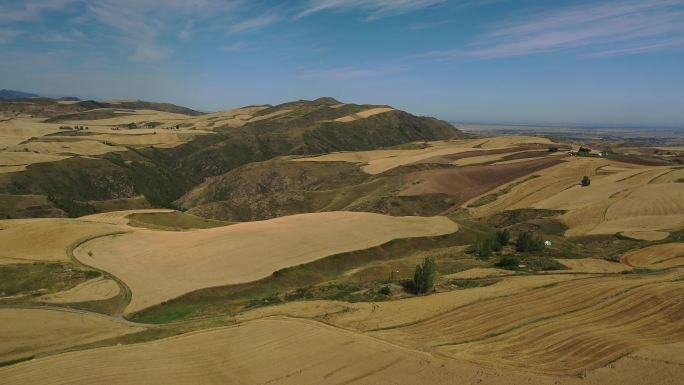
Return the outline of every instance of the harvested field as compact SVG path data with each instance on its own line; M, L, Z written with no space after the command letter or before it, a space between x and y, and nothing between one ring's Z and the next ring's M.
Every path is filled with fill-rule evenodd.
M684 224L684 184L676 183L665 183L649 184L653 180L670 170L666 168L648 168L624 171L598 178L587 188L575 186L537 203L533 207L569 211L559 218L571 229L565 235L572 236L591 234L613 234L626 231L634 233L645 231L647 232L677 228Z
M188 123L193 124L196 129L200 129L213 131L215 129L222 126L237 127L243 127L249 120L253 118L253 115L260 111L269 108L266 106L253 106L223 111L201 115L188 119Z
M635 267L640 267L654 269L658 269L669 268L684 265L684 243L668 243L651 246L625 254L620 260L625 264Z
M177 233L163 231L141 230L128 234L99 238L82 245L75 250L76 257L84 263L108 271L124 281L134 293L126 312L134 312L197 289L252 281L267 276L277 270L304 263L335 254L377 246L393 239L440 235L455 232L459 227L448 218L392 217L368 213L330 212L297 215L256 222L243 223L225 227Z
M112 298L119 294L120 288L116 282L110 279L104 278L99 278L87 281L69 290L48 295L39 298L40 302L55 303L73 303L104 300Z
M454 356L511 367L518 367L555 374L574 374L601 367L633 351L646 346L684 340L684 288L680 281L646 285L580 310L539 322L534 322L482 341L440 349Z
M104 224L90 223L78 220L68 219L25 219L23 220L6 220L0 221L0 243L3 247L0 251L0 264L17 263L31 263L37 261L43 262L48 261L68 261L66 250L69 246L78 241L97 236L121 231L120 227Z
M68 158L70 156L65 156L50 154L45 154L30 152L16 152L2 151L0 154L0 166L25 166L38 163L52 162Z
M619 273L631 270L631 267L623 264L600 259L588 258L581 259L557 259L557 261L566 266L573 272L590 273Z
M672 168L670 172L665 173L658 177L649 182L653 184L662 183L682 183L684 180L684 168Z
M392 111L395 109L391 108L382 107L380 108L374 108L366 110L360 112L335 119L336 122L350 122L358 119L362 119L382 113Z
M680 275L588 278L564 282L517 295L482 301L401 328L379 331L373 335L405 345L437 350L455 357L488 365L522 368L554 374L573 374L600 367L638 348L667 342L684 340L684 327L682 315L684 311L684 288Z
M548 139L532 137L522 137L508 137L428 142L426 148L405 150L380 150L333 153L320 156L291 159L294 161L341 161L364 164L361 169L368 174L378 174L399 166L417 163L450 163L458 159L460 153L468 152L470 157L477 155L476 151L482 151L482 155L487 151L494 150L501 153L514 152L524 144L549 143ZM453 159L444 158L446 155Z
M452 384L457 377L460 383L499 385L521 384L538 385L558 382L556 378L538 374L513 372L505 369L482 368L465 362L447 359L399 347L371 338L309 321L277 318L251 322L235 327L209 330L142 344L97 349L63 354L31 361L0 369L0 380L5 384L45 383L86 384L106 382L113 385L162 383L167 384L294 384L301 385L329 383L340 384L413 384L420 382L434 384ZM634 354L617 361L614 366L587 373L586 378L563 378L562 383L568 385L602 385L614 381L627 385L643 384L644 379L663 385L677 384L682 368L657 358L656 352L640 350ZM86 371L80 370L84 365L91 369ZM648 355L645 361L640 354Z
M248 323L243 325L200 332L143 344L98 349L63 354L0 369L0 380L5 384L46 383L91 384L95 383L120 384L150 384L154 383L175 384L311 384L414 384L419 378L423 382L437 384L452 384L455 377L475 381L484 376L494 379L502 375L494 371L482 372L473 367L395 346L375 339L308 321L287 319L268 319ZM527 376L512 374L506 380L524 381ZM78 369L88 367L86 371Z
M493 189L498 186L543 169L558 164L561 160L554 158L546 158L508 165L486 166L477 166L421 171L406 175L406 183L400 194L406 196L410 196L441 193L456 197L456 204L462 204L473 198Z
M0 150L6 147L13 146L34 137L39 137L59 131L59 124L53 124L43 123L42 119L34 118L13 118L9 120L0 121Z
M577 184L584 175L594 176L598 170L608 164L604 159L571 157L564 162L535 173L538 177L522 183L511 188L509 192L498 197L492 202L482 206L468 209L472 215L478 218L488 216L501 211L533 207L537 203L543 200L556 195Z
M439 155L415 162L414 164L441 163L442 164L453 164L464 165L469 163L460 161L465 159L469 160L473 158L478 158L474 163L480 163L482 158L489 159L490 157L493 159L500 159L500 157L496 157L495 155L507 154L522 149L522 147L506 147L504 148L485 150L472 150L453 153L443 155Z
M34 141L10 147L5 151L28 151L33 153L46 154L69 155L100 155L111 152L120 151L126 151L126 147L107 145L98 141L92 140L80 140L76 141Z
M187 115L179 114L161 111L140 109L136 110L95 109L86 111L85 113L94 117L91 119L79 119L69 120L67 116L66 119L60 119L59 123L68 125L99 126L110 126L125 125L130 123L151 122L177 122L181 123L191 118ZM98 111L102 111L106 117L99 119L96 115Z
M644 231L633 230L629 231L625 231L618 233L624 236L630 238L639 240L654 241L665 239L669 236L669 232L663 231Z
M586 276L565 274L567 275L544 275L508 277L492 285L463 290L440 293L422 297L416 297L393 301L374 303L349 303L333 301L296 302L257 309L245 313L238 318L246 320L272 315L287 315L295 317L312 317L319 318L327 323L347 329L366 331L378 329L393 328L417 323L460 308L467 305L494 298L505 298L511 295L518 295L537 288L555 285L561 282L572 281Z
M38 309L0 309L0 361L3 362L36 356L44 353L63 350L72 347L144 330L142 327L131 326L102 317L69 311ZM5 383L1 378L0 382Z

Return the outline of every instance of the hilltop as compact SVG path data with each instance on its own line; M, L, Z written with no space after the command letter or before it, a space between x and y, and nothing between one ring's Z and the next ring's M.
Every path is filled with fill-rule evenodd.
M268 160L283 156L324 154L332 151L371 150L415 142L462 138L467 136L448 123L432 118L415 116L388 106L346 104L331 98L322 98L311 101L302 100L275 105L250 106L207 114L179 106L135 100L105 101L66 101L43 98L25 98L0 101L0 113L5 116L6 135L0 144L0 193L0 213L4 217L71 216L114 209L154 207L176 207L173 202L209 177L218 176L248 163Z

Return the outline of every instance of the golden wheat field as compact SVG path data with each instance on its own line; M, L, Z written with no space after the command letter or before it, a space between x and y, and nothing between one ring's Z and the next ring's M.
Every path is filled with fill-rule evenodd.
M393 217L367 213L334 212L330 213L304 214L257 222L252 222L217 228L178 233L149 230L138 230L131 233L98 238L80 245L74 252L77 259L86 264L109 272L121 279L130 287L133 293L127 312L134 312L200 288L246 282L262 278L280 269L344 252L372 247L397 238L401 238L447 234L457 231L458 226L447 218Z
M292 161L310 161L329 162L342 161L360 164L363 171L370 174L377 174L404 165L422 162L431 159L468 152L468 158L453 161L454 163L465 162L471 157L476 157L480 151L483 155L492 150L503 150L503 153L515 153L519 145L547 144L552 142L545 138L518 136L501 138L444 141L426 142L426 148L419 149L379 150L333 153L315 157L296 158ZM476 163L480 163L500 159L500 156L488 156L483 159L478 157Z
M98 236L114 233L123 229L114 225L94 223L72 219L24 219L20 220L0 220L0 243L2 247L0 251L0 264L27 263L53 261L69 261L67 250L76 243Z
M128 325L124 323L95 315L84 314L73 311L67 311L56 309L0 309L0 335L2 343L0 347L0 362L9 361L36 356L44 353L59 351L72 347L123 335L143 331L143 327Z
M106 382L112 384L153 383L184 384L204 383L209 384L259 384L268 383L291 384L411 384L416 382L415 373L420 373L421 381L437 384L469 383L506 384L543 384L554 383L554 377L532 373L516 373L506 369L482 368L469 363L431 355L314 322L283 318L272 318L246 323L240 326L199 332L143 344L96 349L57 355L0 369L0 377L6 384L40 383L71 384L85 384ZM671 371L677 365L658 359L659 350L639 350L632 355L617 360L613 367L590 373L586 378L568 377L561 380L564 384L601 384L607 381L656 381L660 384L676 384L677 378ZM614 369L632 366L634 362L639 371ZM639 359L649 359L648 365ZM80 371L86 365L90 370Z

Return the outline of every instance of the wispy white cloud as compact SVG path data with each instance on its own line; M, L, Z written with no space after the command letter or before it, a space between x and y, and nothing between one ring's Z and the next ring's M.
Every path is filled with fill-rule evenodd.
M647 0L645 1L632 1L593 3L538 14L513 22L497 25L490 31L466 47L428 52L419 57L442 60L463 59L467 58L486 59L517 56L580 48L604 51L633 49L636 54L639 46L649 45L652 51L672 46L658 44L664 41L684 36L684 0Z
M310 71L300 74L299 78L318 78L330 80L345 80L367 78L374 78L390 76L407 70L407 66L388 66L386 67L371 67L367 68L353 67L344 67Z
M132 47L133 51L131 60L142 63L153 63L167 59L175 51L159 41L170 34L182 41L190 41L197 31L195 26L199 24L207 24L211 20L231 14L237 5L241 4L241 0L83 0L87 3L88 14L93 20L114 30L119 34L119 38L123 43Z
M367 14L367 20L373 20L382 18L416 11L435 6L446 2L448 0L308 0L305 9L298 14L297 18L305 17L323 11L338 11L361 10Z
M45 12L64 9L64 8L82 0L26 0L22 1L9 1L0 3L0 23L20 22L35 21L40 19L41 15Z
M661 51L678 47L684 47L684 39L679 40L675 40L656 43L623 48L601 51L593 52L583 56L585 57L592 58L602 57L621 56L645 53L657 51Z
M257 49L255 44L251 43L241 42L237 42L233 43L224 45L220 48L221 51L230 52L236 52L249 51Z
M238 33L242 33L262 29L277 22L280 18L275 15L268 15L263 15L249 19L243 20L234 24L230 26L229 31L234 34Z
M137 62L149 64L152 63L157 63L167 59L173 53L173 49L167 47L156 45L139 45L132 56L132 60Z
M192 20L188 20L190 21L187 21L184 28L177 35L180 40L188 42L192 37L194 33L193 26L194 24Z

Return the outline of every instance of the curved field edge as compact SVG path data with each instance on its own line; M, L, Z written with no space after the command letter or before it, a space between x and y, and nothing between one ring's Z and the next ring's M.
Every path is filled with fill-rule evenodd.
M132 299L125 312L132 313L201 288L248 282L268 276L276 270L326 257L332 254L363 249L399 238L441 235L458 231L457 224L445 217L406 217L398 218L369 213L334 212L295 215L266 221L246 223L225 227L178 233L171 233L163 231L136 231L128 234L98 239L76 249L75 253L80 260L116 275L132 290Z
M111 279L119 285L120 291L115 297L105 301L95 301L76 304L69 304L70 307L78 308L81 307L85 310L91 310L102 313L115 315L121 317L127 305L130 303L132 296L130 288L120 279L109 272L84 263L75 256L74 250L86 243L95 239L114 235L128 233L125 231L118 231L108 234L98 235L84 238L72 243L66 250L67 255L72 263L101 273L103 277Z
M366 265L373 262L397 260L413 254L442 247L467 245L476 237L487 233L487 229L478 224L460 220L454 220L459 227L458 231L447 235L396 239L375 247L332 255L307 263L275 271L270 276L254 281L240 284L220 286L202 289L188 293L155 306L127 315L128 319L138 322L159 324L182 320L198 319L234 315L254 306L266 306L282 302L274 299L278 294L304 287L315 285L333 280L346 272Z

